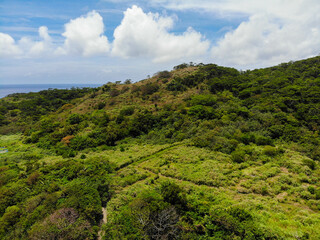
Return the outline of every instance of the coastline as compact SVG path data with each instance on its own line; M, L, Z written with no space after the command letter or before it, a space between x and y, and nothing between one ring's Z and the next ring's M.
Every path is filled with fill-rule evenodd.
M19 93L39 92L39 91L51 89L69 89L74 87L77 88L82 88L87 87L94 88L100 86L104 84L79 84L73 83L75 84L1 84L0 87L0 99L5 97L10 94Z

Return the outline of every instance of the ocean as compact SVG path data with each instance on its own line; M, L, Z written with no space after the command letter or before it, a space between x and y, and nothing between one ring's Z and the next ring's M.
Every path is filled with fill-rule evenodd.
M23 93L34 92L38 92L42 90L46 90L50 88L57 89L69 89L73 87L79 88L88 87L92 87L92 88L101 86L103 84L34 84L8 85L4 85L0 84L0 98L2 98L10 94L15 93Z

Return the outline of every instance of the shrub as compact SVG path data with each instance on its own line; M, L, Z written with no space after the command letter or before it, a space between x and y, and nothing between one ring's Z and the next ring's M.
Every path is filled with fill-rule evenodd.
M173 67L174 71L175 70L183 69L188 67L189 65L187 63L183 63L181 64Z
M131 89L131 93L135 93L141 91L141 90L140 86L133 85Z
M149 84L142 85L141 88L141 92L143 96L150 95L158 91L159 87L159 85L155 83L147 83Z
M269 239L278 239L271 231L266 231L257 224L254 220L250 213L243 209L238 208L234 208L228 209L216 209L211 212L210 215L206 215L204 218L204 225L207 239Z
M264 154L271 157L276 157L274 156L278 155L279 152L277 148L275 147L269 146L265 146L263 150L263 154Z
M32 185L36 183L40 176L40 173L36 171L32 173L31 173L27 179L27 181L28 185Z
M135 110L135 107L131 106L124 108L120 111L120 115L127 116L129 116L133 114Z
M315 196L316 200L320 200L320 189L316 189L315 192Z
M111 97L115 97L119 95L120 93L120 91L116 89L111 89L113 90L110 90L109 94Z
M64 188L63 193L65 197L65 201L61 205L60 207L69 208L74 208L80 215L84 217L93 224L98 224L102 217L101 208L101 201L99 193L95 187L91 184L82 179L77 178L68 183Z
M123 88L122 86L121 93L122 94L130 90L131 89L127 86L124 86Z
M92 239L94 235L90 225L88 221L81 219L78 213L75 209L71 208L63 208L56 211L48 217L42 222L34 225L29 232L30 240L47 239L62 239L79 240Z
M131 79L126 79L124 83L125 84L131 84L131 82L132 84Z
M214 106L217 102L217 98L215 96L208 94L204 95L196 95L191 98L190 103L191 106L197 105L210 106Z
M185 209L187 205L187 202L185 194L181 188L177 185L174 183L168 181L161 184L160 191L162 196L164 200L165 201L169 203L178 207L178 209Z
M167 84L166 89L169 91L185 91L186 89L186 85L185 87L182 83L182 79L180 78L176 78L171 81L171 82Z
M217 114L214 108L201 105L196 105L191 107L190 107L187 112L189 115L194 116L199 119L213 119L217 117Z
M170 78L172 75L170 72L165 70L166 71L161 71L155 74L157 76L161 79L166 78Z
M241 142L247 145L252 142L253 143L255 143L256 142L255 135L251 133L243 133L242 135L241 133L240 140Z
M70 147L75 150L82 150L86 148L93 147L96 145L94 139L91 138L87 136L79 136L79 135L71 139L70 143Z
M74 135L69 135L67 136L63 138L62 138L61 142L66 146L68 146L70 143L71 139L75 138L74 137Z
M273 142L271 138L270 137L266 137L261 135L257 135L259 136L256 136L256 144L259 145L273 145Z
M103 92L106 92L110 90L111 88L110 84L106 84L101 87L101 88Z
M99 102L96 106L96 108L100 110L104 108L106 104L105 102Z
M303 159L303 163L304 165L309 167L311 170L315 170L316 164L314 163L316 162L311 159Z
M237 150L231 153L231 158L233 162L240 163L244 162L246 153L244 152L246 151L241 150Z
M311 194L315 194L315 188L313 186L309 186L308 189L308 190Z
M5 212L0 219L0 236L6 232L4 231L7 231L14 226L17 221L18 221L21 214L21 209L17 206L11 206L7 207Z
M80 115L75 113L73 114L72 114L68 117L67 122L72 125L75 124L79 124L83 119L84 118Z

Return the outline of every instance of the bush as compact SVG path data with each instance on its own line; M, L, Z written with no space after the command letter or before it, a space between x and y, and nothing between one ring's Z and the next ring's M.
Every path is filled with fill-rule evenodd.
M247 145L250 143L254 143L256 142L255 135L251 133L243 133L242 135L241 133L240 140L241 142Z
M214 106L217 102L217 98L215 96L207 94L208 95L197 95L192 97L189 103L190 103L191 106L199 105L208 106Z
M210 215L206 215L204 219L204 223L206 235L206 239L269 239L278 239L271 231L264 231L254 220L251 214L244 209L234 207L230 209L216 209L211 212Z
M166 78L170 78L172 75L170 72L165 70L166 71L162 71L155 74L157 76L161 79Z
M97 109L100 110L104 108L106 104L105 102L99 102L96 106Z
M217 117L218 116L214 108L201 105L196 105L191 107L190 107L187 112L189 115L194 116L199 119L213 119Z
M275 147L269 146L265 146L263 150L263 154L268 155L266 156L274 157L279 154L279 152L277 148Z
M129 116L133 114L135 110L135 107L131 106L124 108L120 111L120 115L127 116Z
M182 79L180 78L176 78L171 81L171 82L167 84L166 89L169 91L185 91L186 89L186 85L185 87L182 83Z
M103 92L106 92L110 90L111 88L109 84L106 84L101 87L101 88Z
M113 90L110 90L109 94L111 97L115 97L119 95L120 93L120 91L116 89L111 89Z
M231 158L233 162L240 163L244 162L246 153L244 152L246 151L241 150L237 150L231 153Z
M145 85L142 85L141 88L141 92L143 96L150 95L158 91L159 89L159 85L155 83L149 83Z
M82 150L87 148L96 146L95 141L95 140L87 136L77 136L73 138L72 138L70 142L70 147L75 150Z
M102 217L101 208L101 201L99 193L95 187L91 184L85 180L77 178L67 184L64 189L63 193L65 197L65 201L61 205L60 207L69 208L74 208L79 214L87 219L90 223L94 225L98 224Z
M273 142L271 138L270 137L266 137L261 135L257 135L259 136L256 136L256 144L259 145L273 145Z
M72 125L75 124L79 124L83 119L84 118L80 115L75 113L71 115L70 115L67 120L68 123Z
M133 85L131 89L131 93L134 93L142 91L141 90L140 86Z
M38 180L40 176L40 173L36 171L32 173L31 173L27 179L28 186L29 185L34 185Z
M56 211L45 219L43 222L34 225L29 232L30 238L31 240L46 239L62 239L79 240L92 239L94 235L89 222L85 220L81 219L78 213L75 209L71 208L63 208Z
M314 161L311 159L303 159L303 163L304 165L309 167L311 170L315 170L316 165L315 161Z
M173 67L174 70L177 70L187 68L189 65L186 63L184 63Z
M316 189L315 192L315 196L316 200L320 200L320 189Z
M179 209L184 209L187 207L187 203L186 196L182 189L177 185L174 183L168 181L161 184L160 191L162 196L164 200L165 201L171 204L176 206Z

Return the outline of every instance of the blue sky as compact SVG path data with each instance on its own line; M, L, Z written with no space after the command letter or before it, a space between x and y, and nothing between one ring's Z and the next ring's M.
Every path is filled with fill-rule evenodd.
M243 69L269 66L292 60L296 60L320 54L320 2L316 0L273 0L265 1L243 0L143 0L138 1L114 0L99 0L87 1L81 0L55 1L33 0L35 1L0 0L0 84L41 83L103 83L111 81L130 79L137 81L162 70L170 70L181 62L211 63Z

